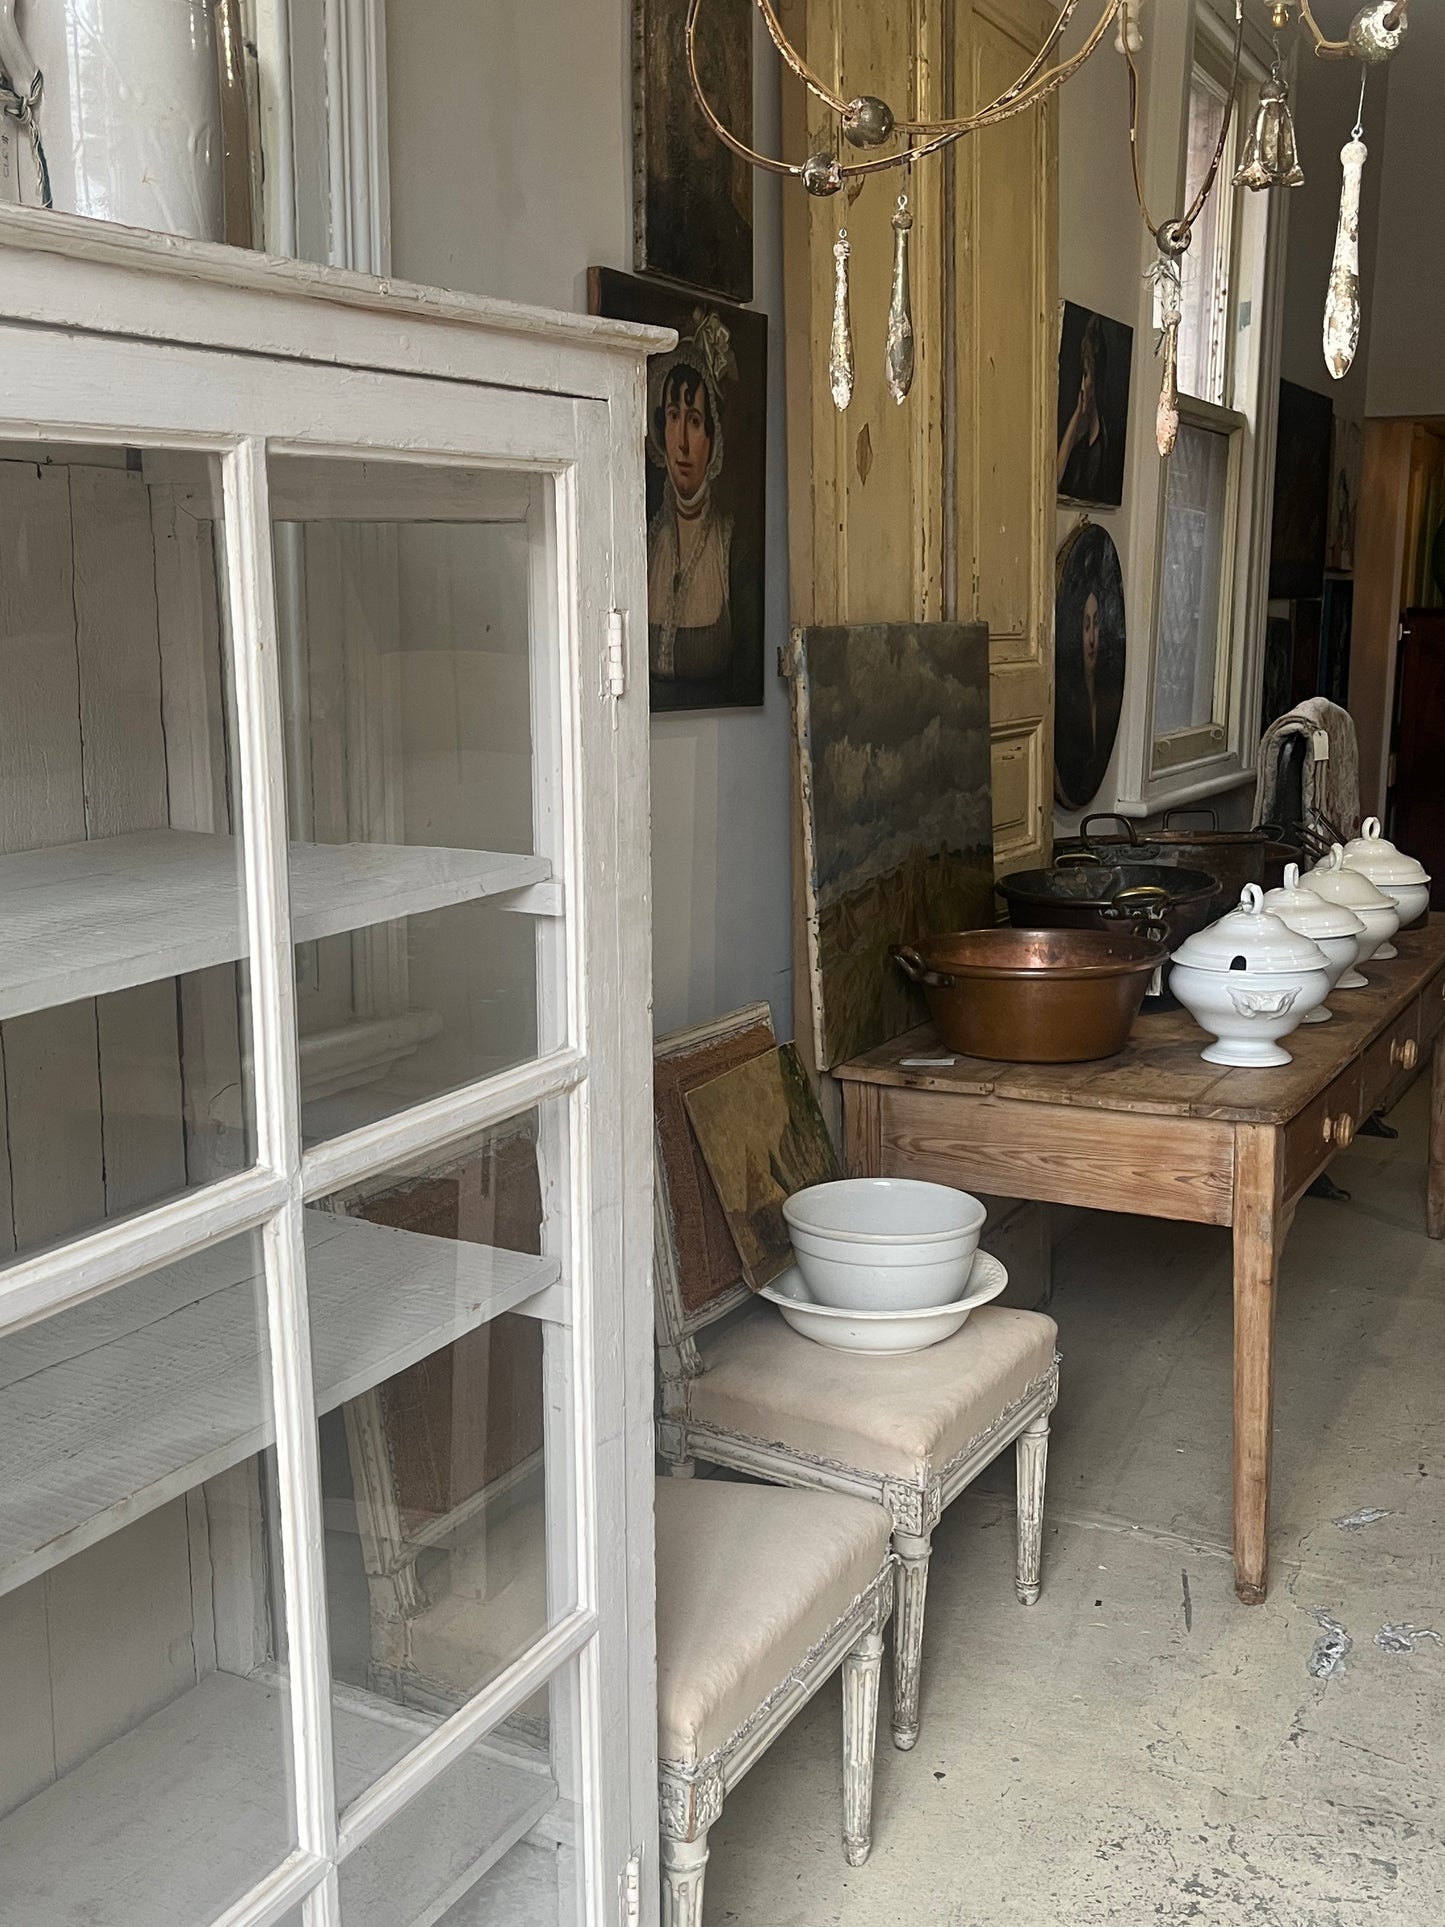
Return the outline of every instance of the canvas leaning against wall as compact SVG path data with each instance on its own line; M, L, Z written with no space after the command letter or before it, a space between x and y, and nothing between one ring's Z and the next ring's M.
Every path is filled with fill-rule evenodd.
M795 630L790 647L794 753L803 829L806 937L816 1063L827 1069L904 1032L927 1016L919 994L889 960L889 949L931 934L980 927L994 920L987 625L942 623L821 627Z
M1060 336L1057 451L1056 464L1058 495L1066 501L1106 507L1122 505L1132 358L1133 328L1095 312L1065 301Z
M679 344L649 361L646 424L648 551L648 654L652 709L685 710L760 705L763 700L767 317L599 267L589 270L589 307L598 315L673 328Z

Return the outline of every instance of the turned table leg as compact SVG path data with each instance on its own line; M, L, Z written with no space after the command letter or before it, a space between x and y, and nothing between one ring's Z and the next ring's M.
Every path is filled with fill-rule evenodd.
M1289 1220L1280 1207L1282 1136L1274 1127L1240 1124L1236 1126L1233 1228L1234 1332L1234 1535L1236 1595L1246 1604L1262 1604L1267 1594L1268 1530L1272 1443L1277 1272Z
M1428 1152L1427 1233L1433 1239L1445 1238L1445 1030L1437 1036L1433 1051L1429 1144Z

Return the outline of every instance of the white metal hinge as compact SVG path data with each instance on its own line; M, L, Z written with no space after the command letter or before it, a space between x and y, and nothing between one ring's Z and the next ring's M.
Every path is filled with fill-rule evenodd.
M623 612L615 609L608 612L605 670L605 694L614 700L620 699L626 694L627 680L626 642L626 619Z
M622 1927L640 1927L641 1913L642 1850L636 1847L623 1870L620 1881L620 1915Z

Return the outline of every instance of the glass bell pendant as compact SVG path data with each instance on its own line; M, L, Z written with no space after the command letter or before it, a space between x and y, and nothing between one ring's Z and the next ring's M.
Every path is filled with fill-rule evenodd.
M1276 57L1273 75L1262 86L1257 114L1239 166L1233 178L1233 185L1258 190L1273 187L1296 187L1302 185L1305 177L1298 161L1295 133L1289 102L1289 91Z

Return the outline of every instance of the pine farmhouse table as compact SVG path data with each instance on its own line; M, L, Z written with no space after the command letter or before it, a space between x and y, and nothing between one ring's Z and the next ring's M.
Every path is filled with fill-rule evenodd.
M1234 1298L1234 1549L1236 1594L1249 1605L1266 1598L1277 1278L1280 1255L1300 1196L1373 1112L1395 1101L1429 1050L1434 1049L1426 1223L1431 1238L1445 1237L1445 914L1397 936L1398 959L1367 965L1368 988L1334 994L1331 1022L1298 1028L1286 1042L1294 1062L1268 1070L1227 1069L1201 1060L1205 1036L1183 1011L1141 1015L1126 1051L1110 1059L1075 1065L1025 1065L958 1056L951 1064L905 1069L903 1060L947 1056L928 1026L836 1068L843 1085L848 1168L855 1175L912 1176L1005 1196L1232 1227Z

